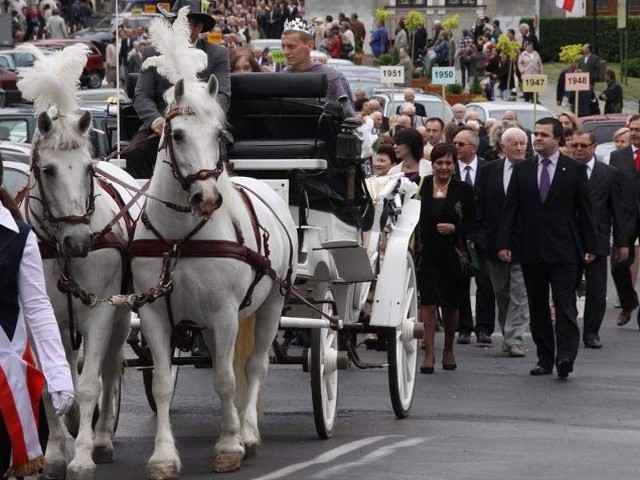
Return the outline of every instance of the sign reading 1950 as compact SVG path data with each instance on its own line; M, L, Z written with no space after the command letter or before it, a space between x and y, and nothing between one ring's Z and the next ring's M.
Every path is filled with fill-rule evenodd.
M455 72L455 67L432 67L432 76L431 83L435 85L445 85L452 84L456 83Z

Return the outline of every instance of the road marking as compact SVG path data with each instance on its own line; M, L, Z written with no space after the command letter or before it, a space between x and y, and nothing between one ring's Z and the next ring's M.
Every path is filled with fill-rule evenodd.
M426 442L430 438L423 437L421 438L412 438L379 448L361 457L358 460L342 464L339 464L316 474L312 478L322 479L336 474L343 473L348 469L365 465L390 455L394 453L401 448L414 446Z
M313 459L305 462L302 462L285 467L264 476L253 479L255 480L275 480L294 473L313 465L331 462L340 456L361 448L381 440L400 437L397 435L389 435L387 436L378 436L370 437L348 443L319 455Z

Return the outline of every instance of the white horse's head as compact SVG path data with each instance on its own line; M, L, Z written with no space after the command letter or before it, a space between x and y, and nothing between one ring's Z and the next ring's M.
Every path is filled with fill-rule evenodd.
M36 181L43 212L43 220L55 230L51 232L59 243L59 247L65 256L76 257L86 257L92 245L93 238L90 226L91 217L94 207L94 193L93 163L89 135L92 119L90 112L86 111L81 116L51 116L46 111L39 114L37 120L37 132L34 138L34 145L32 165L32 174Z
M223 169L220 144L224 139L225 115L217 101L218 82L213 74L207 83L178 81L173 91L173 99L168 109L162 145L166 147L167 160L173 175L189 195L190 205L194 214L208 219L221 204L223 200L217 185L217 180Z

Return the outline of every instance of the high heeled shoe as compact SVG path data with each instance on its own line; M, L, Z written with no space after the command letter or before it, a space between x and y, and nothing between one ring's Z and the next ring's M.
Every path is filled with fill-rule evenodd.
M433 366L429 367L425 366L420 366L420 372L423 374L433 374L434 372L434 368Z
M443 362L442 366L444 371L445 370L451 371L456 369L457 368L457 364L455 363L450 363L448 364Z

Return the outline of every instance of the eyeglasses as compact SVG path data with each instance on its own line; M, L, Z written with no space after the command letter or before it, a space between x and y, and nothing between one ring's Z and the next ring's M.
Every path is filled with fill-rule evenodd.
M469 145L474 145L470 143L458 142L454 141L453 143L456 147L457 146L463 147Z
M586 149L587 148L595 144L593 143L586 144L578 143L570 143L571 147L575 149L578 148Z

